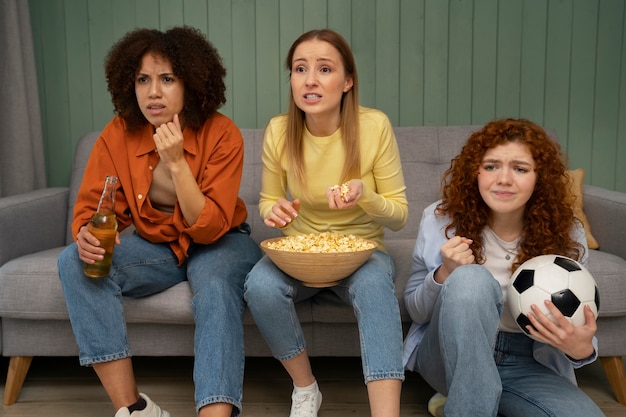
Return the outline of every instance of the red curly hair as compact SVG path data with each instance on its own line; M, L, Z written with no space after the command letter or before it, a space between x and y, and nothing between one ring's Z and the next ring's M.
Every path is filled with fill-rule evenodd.
M491 211L480 195L477 178L480 165L487 150L511 142L518 142L527 146L534 160L537 177L534 191L526 205L523 219L524 227L520 244L520 252L512 266L512 271L528 259L545 254L558 254L579 260L583 253L583 246L571 238L571 232L576 220L574 214L565 159L560 147L541 127L526 119L502 119L492 121L471 135L459 154L452 161L442 180L443 190L443 198L437 208L437 212L448 216L452 220L446 229L446 235L454 234L472 239L474 243L471 247L477 263L482 264L485 260L482 235L483 230L490 220Z
M218 52L199 30L185 26L171 28L165 32L154 29L137 29L128 33L111 48L105 62L105 74L115 113L124 119L128 130L135 130L148 123L138 106L135 90L135 79L144 55L150 53L161 56L170 61L174 74L184 82L184 101L182 114L185 125L196 130L226 102L224 77L226 72Z

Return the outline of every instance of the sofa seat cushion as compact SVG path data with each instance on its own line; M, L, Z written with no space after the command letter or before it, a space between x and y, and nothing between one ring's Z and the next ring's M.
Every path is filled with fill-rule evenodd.
M68 315L58 275L57 259L63 247L55 248L23 256L12 260L4 264L0 269L0 317L27 319L60 320L68 320Z
M58 273L57 258L64 247L60 247L20 257L6 263L0 269L0 317L36 320L68 320L69 318ZM193 324L191 305L192 294L188 282L182 282L161 293L148 297L138 299L124 298L125 314L128 323ZM311 300L306 300L296 305L296 309L301 321L306 324L312 322ZM247 308L244 315L244 324L249 325L255 323Z

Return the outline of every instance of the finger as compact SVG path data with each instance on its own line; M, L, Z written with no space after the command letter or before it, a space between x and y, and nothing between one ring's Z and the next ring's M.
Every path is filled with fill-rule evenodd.
M300 200L298 199L294 199L292 203L292 207L294 210L294 216L297 216L299 212L300 208Z
M531 304L531 312L528 313L527 316L535 330L539 332L546 331L546 326L548 322L552 323L539 308L535 304Z
M281 213L284 213L288 215L295 216L297 215L297 211L293 208L293 206L291 202L285 199L279 199L277 203L274 207L279 209ZM276 212L275 209L274 212Z
M536 315L532 313L528 313L527 316L531 324L527 325L526 328L527 332L534 337L544 342L548 343L548 338L543 335L547 333L545 328L541 324Z
M590 306L589 305L585 305L583 310L585 318L585 326L588 326L593 325L595 328L596 324L596 317L594 312Z
M327 188L326 194L327 202L328 200L328 205L330 209L336 209L338 208L336 198L340 193L338 187L332 186Z
M83 226L77 237L77 241L80 241L81 245L80 244L81 248L85 249L91 246L92 252L94 248L99 248L101 242L93 234L89 232L87 227Z
M531 308L533 312L528 314L529 319L539 334L551 344L556 346L560 344L569 333L573 332L573 327L569 321L567 321L558 311L559 316L565 321L561 323L555 316L556 323L543 313L539 308L539 307L533 304Z
M173 122L176 128L180 131L182 131L182 130L178 114L175 114L173 120Z
M290 203L286 200L279 200L279 202L272 207L272 211L270 214L269 219L273 222L281 227L291 222L294 217L297 216L297 212L294 211Z
M272 212L267 219L268 225L271 225L271 227L282 227L286 226L289 221L290 223L290 219L287 217L285 218L278 215Z
M461 237L461 242L465 244L469 247L473 242L473 240L465 237Z
M566 329L573 326L571 323L561 312L550 300L545 300L544 303L552 316L557 323L558 327Z
M79 237L76 242L80 259L90 264L97 260L103 260L105 250L99 246L95 246L90 243L83 238Z
M279 200L280 205L283 211L289 215L294 218L297 217L298 213L299 210L294 207L293 203L283 199L284 200ZM298 206L299 208L299 204L298 202Z

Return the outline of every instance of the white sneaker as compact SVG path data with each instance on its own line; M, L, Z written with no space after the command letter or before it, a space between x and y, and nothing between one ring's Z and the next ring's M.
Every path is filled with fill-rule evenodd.
M435 417L443 417L443 411L444 407L447 397L437 392L432 396L428 402L428 410L431 415Z
M128 407L122 407L116 412L115 417L170 417L169 412L163 410L146 395L140 392L140 396L145 400L147 404L145 409L139 411L135 411L130 414Z
M317 413L320 408L322 401L322 394L317 386L316 390L311 392L305 391L296 392L295 387L292 396L292 403L290 417L317 417Z

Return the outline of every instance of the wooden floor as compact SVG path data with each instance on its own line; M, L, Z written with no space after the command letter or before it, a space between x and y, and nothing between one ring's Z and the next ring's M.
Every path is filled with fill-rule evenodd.
M0 407L0 416L15 417L111 417L116 413L91 369L78 366L76 358L35 358L16 405ZM135 358L136 374L141 391L146 393L174 417L194 417L192 373L192 358ZM319 417L369 416L366 391L362 381L359 358L312 358L313 366L324 397ZM248 358L246 365L243 417L289 416L291 384L285 373L276 361L270 358ZM596 402L608 417L626 417L626 407L617 403L612 394L599 361L578 371L579 384ZM403 387L401 416L428 416L426 405L433 391L417 374L409 373ZM0 358L0 388L4 389L4 383L8 362L8 358Z

